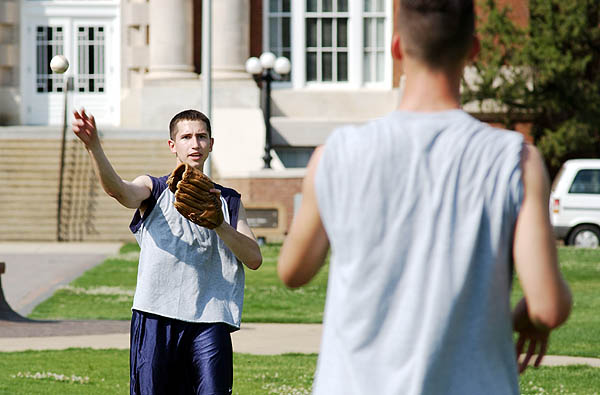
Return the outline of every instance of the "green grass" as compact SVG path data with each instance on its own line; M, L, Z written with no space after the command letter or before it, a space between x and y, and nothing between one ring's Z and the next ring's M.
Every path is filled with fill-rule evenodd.
M246 270L246 283L242 322L272 322L295 323L318 323L322 322L327 282L328 268L326 263L315 278L307 285L298 289L290 290L282 284L277 275L276 266L280 245L267 245L262 248L263 258L263 265L256 271Z
M565 324L551 333L548 352L549 355L566 355L592 357L600 358L600 249L593 250L589 249L578 249L570 247L562 247L558 249L561 270L568 282L573 294L574 303L570 318ZM516 278L511 299L513 304L522 297L522 291Z
M129 254L131 256L123 255L119 258L109 258L101 264L85 272L82 276L70 283L67 287L60 289L51 297L34 308L29 317L36 319L100 319L127 320L131 319L131 308L137 273L137 253Z
M57 291L55 295L35 308L30 317L40 319L130 319L131 300L136 281L138 248L136 244L127 244L122 248L120 257L110 259L90 270L76 280L67 288ZM549 354L594 357L600 357L600 272L600 249L590 250L561 247L559 253L561 268L574 294L574 308L570 318L565 325L552 333L550 343ZM264 260L262 267L256 271L246 270L246 281L243 322L274 322L321 323L325 298L328 269L327 264L310 284L297 290L289 290L279 281L276 271L276 263L280 245L267 245L262 248ZM512 299L513 305L522 294L516 279Z
M129 350L108 350L70 349L61 351L32 351L0 354L0 394L25 394L29 395L40 394L125 394L129 394ZM57 380L56 376L41 378L36 378L36 374L41 375L45 373L49 373L66 376L65 381ZM76 376L75 382L67 379Z
M234 378L233 393L246 395L263 394L272 394L291 395L310 394L312 386L317 357L316 354L289 354L270 356L264 356L244 354L234 354Z
M584 365L573 365L569 366L528 368L520 378L520 389L522 395L555 394L592 395L596 395L600 394L600 368L595 368Z
M135 288L139 247L133 243L124 245L118 257L108 259L103 263L89 270L66 287L59 290L50 298L36 307L28 317L36 319L103 319L126 320L131 318L132 296ZM276 266L280 245L268 245L262 247L263 259L263 266L258 271L246 270L245 296L242 321L250 322L318 323L322 321L327 279L327 264L308 286L295 290L291 290L284 286L277 277Z
M0 394L28 395L113 394L129 394L129 382L128 350L119 350L68 349L61 351L36 351L0 353ZM309 394L312 385L317 356L313 354L289 354L274 356L262 356L243 354L234 354L234 393L243 395L266 394ZM537 369L528 369L520 379L520 386L523 394L598 394L600 386L600 369L583 366L568 366L566 367L544 367ZM53 373L45 378L36 378L36 373L40 375L45 372Z

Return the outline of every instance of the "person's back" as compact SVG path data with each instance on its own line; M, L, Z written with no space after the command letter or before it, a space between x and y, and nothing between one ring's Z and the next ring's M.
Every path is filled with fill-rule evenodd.
M311 158L303 185L303 200L283 246L278 263L279 277L289 287L299 287L315 276L324 261L331 243L332 251L323 334L314 390L315 394L429 394L518 393L517 368L522 371L537 352L536 367L545 353L549 331L563 323L570 313L571 295L558 269L556 250L548 215L548 181L541 155L517 133L497 130L475 120L460 110L459 90L463 67L478 52L479 44L474 34L474 9L473 0L400 0L398 29L392 40L392 56L402 62L407 83L397 112L363 127L338 130ZM513 258L524 296L511 313L509 302ZM511 339L511 329L518 331L517 353ZM525 358L518 363L516 356L526 349Z
M425 114L397 112L361 127L342 129L333 134L326 144L315 179L316 193L322 220L332 246L332 258L328 288L324 335L315 388L317 394L403 393L407 394L436 393L517 393L516 360L512 345L509 298L511 273L511 251L505 248L512 243L513 232L522 196L520 163L523 139L520 134L491 128L459 110ZM348 226L349 217L359 226Z

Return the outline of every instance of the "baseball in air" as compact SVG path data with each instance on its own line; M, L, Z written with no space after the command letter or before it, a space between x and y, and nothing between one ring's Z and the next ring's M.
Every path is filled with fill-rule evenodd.
M50 68L51 68L53 72L61 74L67 71L68 67L69 67L69 63L67 59L64 55L58 54L53 57L50 62Z

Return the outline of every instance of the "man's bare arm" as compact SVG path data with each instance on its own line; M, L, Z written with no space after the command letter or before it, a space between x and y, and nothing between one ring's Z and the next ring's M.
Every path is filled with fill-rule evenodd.
M516 306L513 313L513 327L520 334L517 343L517 352L520 353L529 341L526 358L520 365L520 371L524 370L532 354L539 348L536 366L540 363L546 349L548 334L550 330L559 326L568 318L572 303L571 293L559 270L556 249L548 212L549 182L543 161L537 149L530 145L524 145L522 161L524 193L523 203L517 221L513 249L515 267L525 296Z
M318 208L315 187L315 175L322 153L322 148L318 147L315 151L307 167L307 173L303 183L302 202L297 214L294 219L281 251L278 262L278 274L281 280L289 287L299 287L309 282L317 273L325 260L329 247L329 240L322 223Z
M221 225L214 229L218 235L232 251L239 260L249 268L255 270L261 266L262 262L262 255L254 234L248 224L244 207L240 201L240 208L238 214L237 230L232 227L224 221Z
M75 119L72 125L73 132L84 144L91 158L95 172L103 188L108 195L114 198L127 208L139 208L143 201L151 195L152 184L149 176L139 176L131 182L123 180L116 172L109 161L104 152L99 139L97 131L94 117L87 114L82 108L81 112L75 111L74 115Z

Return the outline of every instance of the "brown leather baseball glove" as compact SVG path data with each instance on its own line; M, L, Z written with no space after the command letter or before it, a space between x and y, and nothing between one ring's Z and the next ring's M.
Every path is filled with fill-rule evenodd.
M221 200L217 194L210 192L210 190L215 188L214 183L205 175L200 171L186 164L180 164L171 174L166 181L169 188L175 195L175 199L174 206L185 218L199 225L209 229L213 229L221 224L224 219L221 207Z

